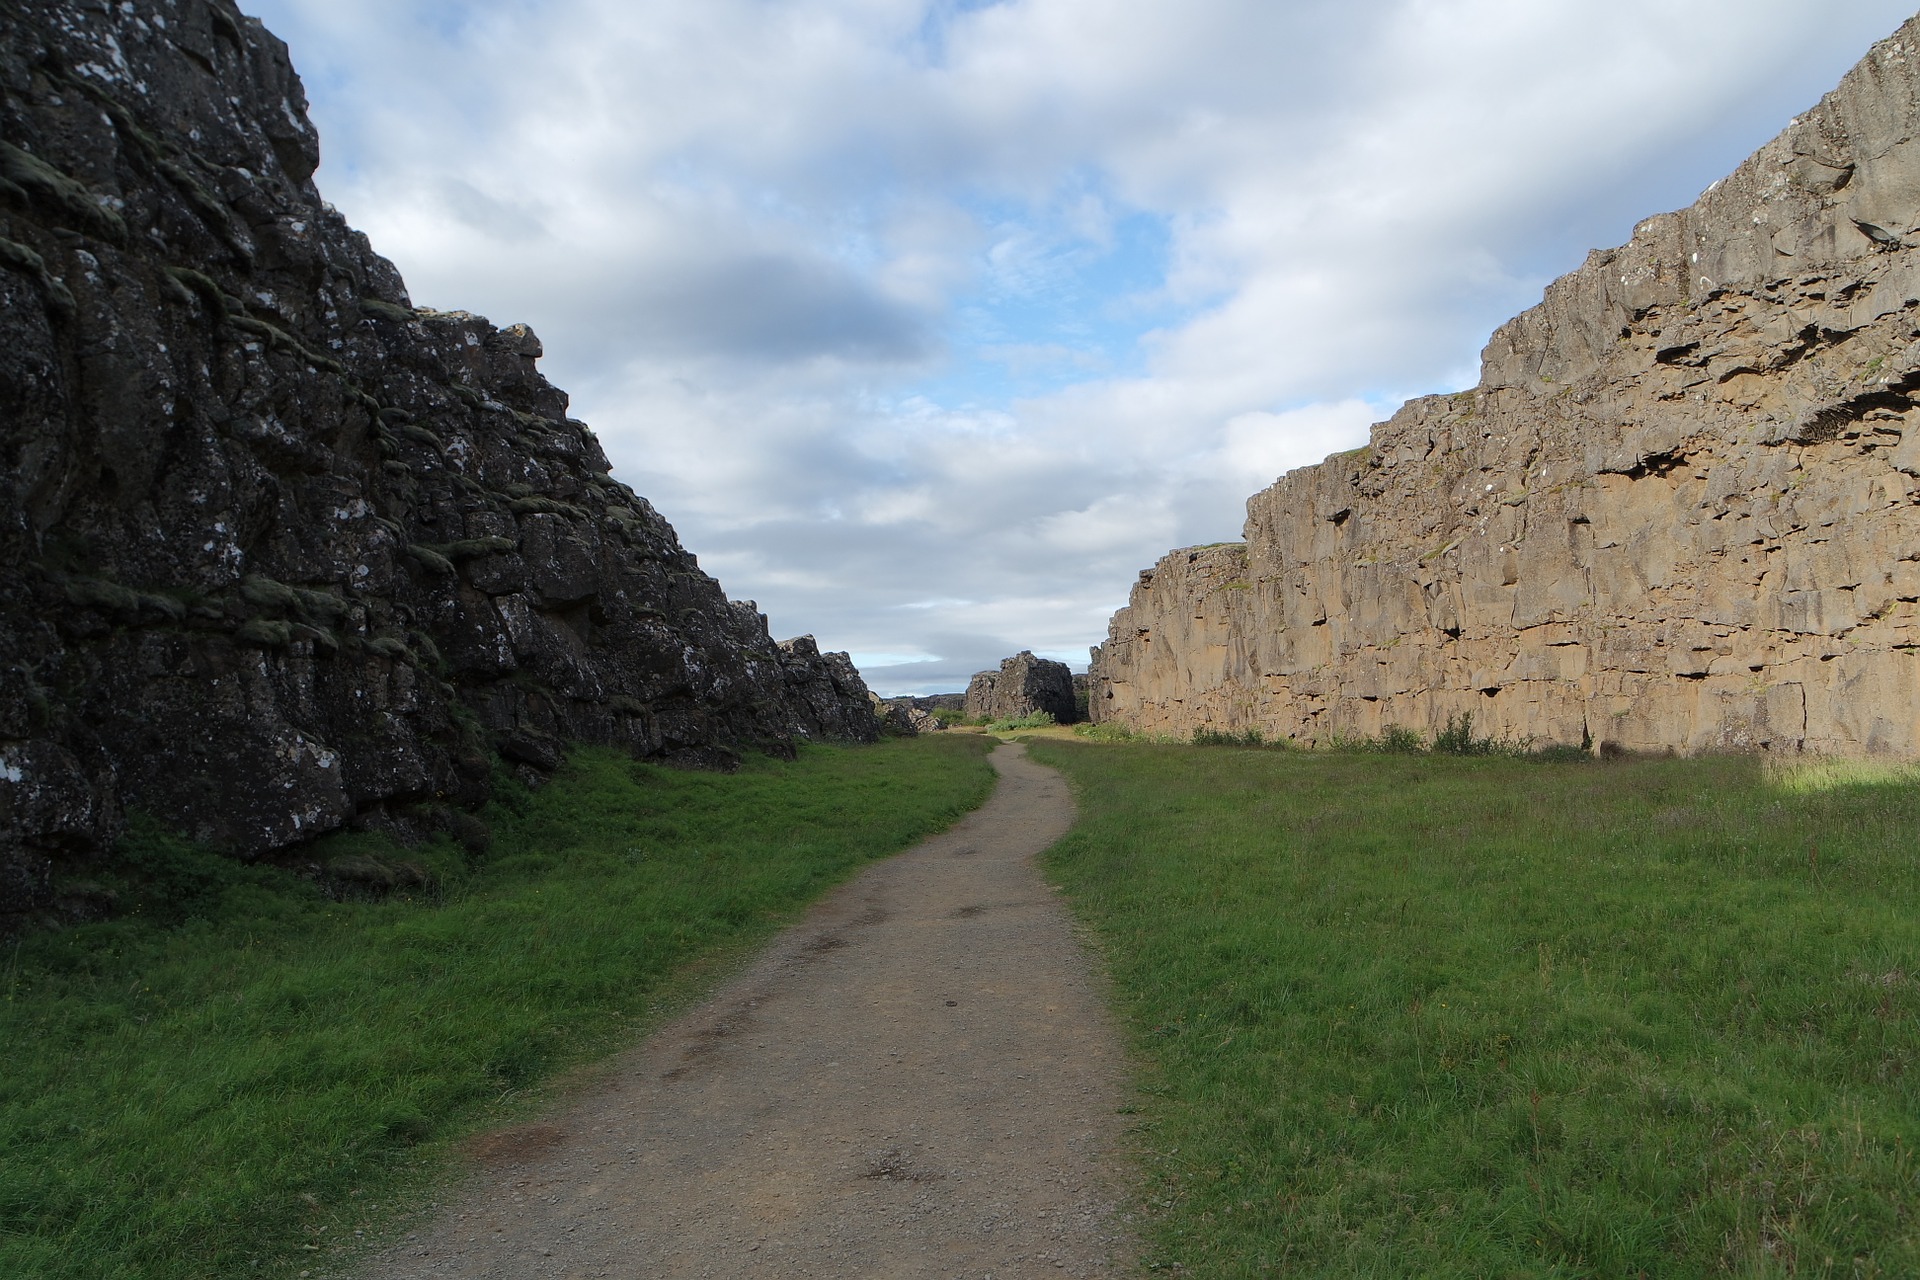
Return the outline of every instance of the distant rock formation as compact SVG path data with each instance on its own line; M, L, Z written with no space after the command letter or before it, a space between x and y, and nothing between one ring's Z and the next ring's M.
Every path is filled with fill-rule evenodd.
M917 705L918 700L913 698L884 699L872 694L873 711L880 724L882 733L897 736L917 736L922 733L944 731L949 727L927 710Z
M964 711L966 695L964 692L913 696L905 699L921 710L930 712L940 710Z
M0 823L0 922L46 905L54 859L86 859L111 845L130 805L237 855L256 856L375 814L418 823L485 798L495 749L527 769L551 768L564 741L617 744L643 756L714 762L743 747L789 750L796 737L874 738L866 690L845 655L820 655L809 638L776 647L753 605L730 602L648 502L612 479L598 444L534 367L542 346L527 328L414 308L397 273L314 190L318 144L284 46L227 0L111 4L22 0L0 22Z
M1646 220L1625 247L1595 254L1491 338L1474 391L1414 400L1374 430L1370 446L1291 473L1249 501L1244 545L1182 549L1143 574L1094 659L1093 718L1182 736L1207 725L1314 741L1401 725L1431 732L1470 712L1476 731L1597 748L1920 754L1920 246L1920 19L1877 46L1836 90L1687 210Z
M1074 694L1074 677L1065 663L1036 657L1029 651L1025 651L1003 660L998 670L980 672L971 679L962 707L969 718L1012 719L1043 711L1053 716L1057 723L1070 723L1078 719Z

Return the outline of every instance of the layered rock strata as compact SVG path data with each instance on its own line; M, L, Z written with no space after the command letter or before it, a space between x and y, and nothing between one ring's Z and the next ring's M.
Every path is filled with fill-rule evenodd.
M997 670L980 672L972 677L962 705L967 717L990 719L1014 719L1042 712L1053 716L1057 723L1069 723L1079 719L1075 697L1074 677L1069 667L1061 662L1037 657L1027 650L1003 660Z
M821 655L809 639L776 647L753 604L730 602L647 501L613 479L597 442L535 368L541 345L526 328L414 308L398 275L314 190L318 144L284 46L226 0L16 3L0 26L0 728L0 918L46 906L54 859L94 856L111 844L130 805L238 855L255 855L408 806L471 805L485 797L494 750L527 768L550 767L565 740L617 744L645 756L717 762L742 746L784 750L800 736L875 737L866 691L845 655Z
M1244 545L1181 549L1143 573L1094 658L1093 717L1151 733L1253 729L1312 742L1400 725L1431 733L1467 713L1479 733L1598 748L1920 754L1920 138L1920 25L1911 22L1872 50L1834 92L1687 209L1644 221L1625 247L1597 253L1491 338L1473 391L1414 400L1373 430L1370 446L1288 474L1249 501Z

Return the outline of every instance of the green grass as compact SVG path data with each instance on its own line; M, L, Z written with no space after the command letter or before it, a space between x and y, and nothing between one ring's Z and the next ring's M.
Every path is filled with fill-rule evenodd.
M153 1278L283 1274L348 1257L356 1229L372 1234L433 1183L459 1137L522 1112L543 1081L632 1039L688 982L689 966L712 970L866 861L904 847L980 803L992 783L984 737L956 733L861 748L808 747L793 764L756 758L732 775L665 770L602 751L581 751L550 786L532 794L510 787L491 809L492 851L472 864L450 840L414 852L353 836L324 851L338 860L410 861L438 874L440 889L376 901L334 901L292 874L220 860L144 825L128 843L122 901L138 905L119 920L26 939L0 956L0 1276Z
M1524 759L1264 751L1043 740L1030 749L1074 778L1084 816L1048 862L1101 942L1143 1078L1140 1128L1152 1265L1198 1276L1908 1276L1920 1274L1920 1163L1920 787L1910 772L1810 769L1773 777L1741 758L1558 764Z

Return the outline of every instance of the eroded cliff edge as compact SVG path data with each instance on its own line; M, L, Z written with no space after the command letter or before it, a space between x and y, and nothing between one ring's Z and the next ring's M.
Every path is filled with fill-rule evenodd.
M1399 725L1430 732L1469 712L1478 731L1595 748L1920 753L1920 247L1920 18L1877 45L1828 97L1686 210L1646 220L1625 247L1597 253L1491 338L1475 390L1412 401L1372 432L1370 447L1292 472L1249 500L1244 545L1176 550L1143 575L1094 656L1093 716L1143 731L1184 735L1207 725L1317 741Z
M284 46L226 0L9 3L0 5L0 744L0 920L47 906L56 861L95 857L115 839L129 805L239 855L260 855L349 822L404 814L414 822L484 798L495 750L524 768L551 767L566 740L619 744L641 755L715 762L739 747L788 748L797 736L872 739L877 731L865 689L845 655L820 654L809 638L776 646L752 603L730 602L649 503L612 478L597 442L534 367L541 346L526 328L413 308L400 277L314 190L318 144Z

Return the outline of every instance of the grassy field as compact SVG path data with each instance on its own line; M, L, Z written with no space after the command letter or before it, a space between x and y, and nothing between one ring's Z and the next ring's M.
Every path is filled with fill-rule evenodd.
M1084 817L1048 863L1104 946L1146 1091L1138 1137L1147 1168L1152 1266L1199 1276L1920 1276L1920 782L1843 770L1770 778L1746 758L1575 763L1045 741L1032 754L1073 777Z
M540 792L509 789L487 814L494 836L487 855L472 860L448 840L414 851L349 836L321 851L347 866L421 864L437 872L437 887L370 901L336 901L287 872L238 866L142 828L126 846L136 872L119 888L138 908L117 921L23 940L0 957L0 1276L160 1278L288 1274L337 1259L433 1181L459 1137L522 1112L543 1081L633 1038L706 959L738 953L858 866L945 826L981 801L992 784L985 738L954 734L860 748L806 748L794 764L756 758L733 776L640 766L612 752L582 752Z

